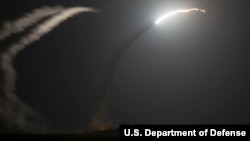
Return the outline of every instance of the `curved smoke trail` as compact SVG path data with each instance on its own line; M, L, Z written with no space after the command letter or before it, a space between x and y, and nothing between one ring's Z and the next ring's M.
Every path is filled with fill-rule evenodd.
M27 35L21 38L18 43L11 45L6 52L8 55L13 57L20 51L28 45L35 41L41 39L39 38L49 32L61 23L71 17L79 13L84 12L94 12L95 10L91 8L83 7L72 7L74 8L69 8L54 16L39 25L34 29Z
M112 56L112 59L109 65L108 64L108 69L105 76L103 83L101 84L100 93L101 94L100 97L97 109L92 118L91 121L90 125L92 129L97 129L104 130L109 128L113 126L113 125L112 121L109 120L108 115L108 110L109 94L108 90L114 78L115 72L117 67L120 63L122 59L122 58L132 44L141 36L150 29L153 25L154 24L149 24L151 25L147 25L133 34L132 35L128 40L126 40L124 44L120 47L118 52L114 53L114 56Z
M2 124L0 120L0 132L2 130L6 131L6 127L8 131L13 131L21 132L19 131L30 132L41 132L41 126L38 122L38 120L36 117L37 114L27 105L19 99L15 93L16 73L15 69L13 67L13 60L18 53L23 49L30 44L34 42L44 35L52 30L61 23L71 17L79 13L84 12L95 12L95 10L91 8L87 7L74 7L72 8L68 8L53 16L42 23L38 25L29 33L25 36L21 37L17 43L13 44L7 48L4 52L1 52L0 57L0 67L2 75L1 79L3 87L0 89L2 94L0 96L0 119L4 121ZM3 35L0 37L7 37L5 33L9 33L9 35L19 31L13 30L15 31L9 30L9 32L0 32ZM35 18L33 16L29 16L32 18L27 20L34 24L39 18ZM21 27L23 28L31 24L24 24L26 25ZM40 18L44 17L39 14ZM18 25L18 23L14 23L14 25ZM41 11L37 13L43 13ZM47 14L41 14L44 15L49 15ZM29 21L33 19L34 21Z
M61 6L50 7L46 6L38 9L35 9L30 13L25 14L23 17L19 18L16 20L12 22L9 21L5 22L1 30L0 31L0 40L3 40L8 37L12 35L13 34L18 33L23 31L28 27L33 25L38 22L42 19L49 16L56 14L65 10L65 8Z

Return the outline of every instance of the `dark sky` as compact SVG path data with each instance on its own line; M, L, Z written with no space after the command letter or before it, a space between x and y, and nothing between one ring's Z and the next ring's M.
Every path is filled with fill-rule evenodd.
M250 57L249 28L250 22L248 0L109 0L74 0L63 2L59 0L49 1L34 1L24 0L20 1L2 0L0 6L0 18L1 24L7 20L13 20L32 10L46 5L48 6L61 5L66 7L75 6L89 6L102 10L98 13L82 13L66 21L36 42L30 45L16 56L14 63L18 77L16 88L17 95L26 103L43 116L48 127L52 130L73 132L82 130L88 126L91 116L97 107L100 86L107 70L107 65L111 60L113 55L126 40L138 30L147 25L154 22L156 18L170 11L182 8L191 8L195 7L207 10L205 14L194 12L173 17L161 24L153 27L136 40L122 59L116 70L114 80L110 88L109 116L114 122L123 123L162 124L202 124L206 123L213 124L250 124ZM22 34L1 44L7 45L16 38L21 37Z

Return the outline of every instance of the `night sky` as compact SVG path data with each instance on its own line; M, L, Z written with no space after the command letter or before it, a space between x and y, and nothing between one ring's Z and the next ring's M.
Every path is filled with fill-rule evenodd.
M108 108L109 117L114 123L141 124L250 124L250 45L249 41L250 33L249 1L245 0L110 0L72 0L68 1L54 0L33 1L25 0L20 1L2 0L0 6L0 25L7 21L12 21L36 8L59 5L66 7L79 6L86 6L96 8L99 13L81 13L67 20L37 41L28 46L17 55L14 61L14 67L17 72L16 92L19 98L40 115L43 120L48 132L80 132L88 128L92 115L97 108L100 95L100 88L112 57L129 38L140 29L152 23L160 16L173 10L197 7L206 10L206 14L196 12L176 15L158 25L153 26L134 41L123 57L116 69L113 81L108 91L110 96ZM6 47L24 35L26 31L0 42L0 46Z

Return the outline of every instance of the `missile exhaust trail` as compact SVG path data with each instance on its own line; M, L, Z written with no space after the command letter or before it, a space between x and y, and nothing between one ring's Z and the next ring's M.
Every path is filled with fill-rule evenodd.
M157 21L153 24L148 25L136 32L119 48L120 50L116 53L115 53L111 62L108 66L108 69L103 82L100 89L100 94L101 94L99 102L99 106L92 118L91 121L90 127L93 129L104 129L109 128L112 126L112 122L108 119L108 109L109 95L108 91L111 84L114 78L115 72L117 67L120 63L124 55L135 41L139 38L145 33L152 27L153 27L155 23L156 25L159 24L170 16L181 13L186 13L194 11L202 12L205 13L206 11L202 9L194 8L190 8L192 9L177 10L173 12L168 13L168 14L163 16L156 20Z

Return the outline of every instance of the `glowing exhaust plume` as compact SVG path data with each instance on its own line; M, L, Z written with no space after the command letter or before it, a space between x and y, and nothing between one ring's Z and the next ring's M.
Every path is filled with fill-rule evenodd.
M157 20L155 23L156 24L158 24L167 18L173 15L180 13L186 13L194 11L202 12L205 13L206 11L202 9L194 8L190 8L192 9L181 10L177 10L169 13L163 16L158 19Z
M46 17L49 16L56 14L65 10L65 8L61 6L50 7L46 6L39 9L35 9L30 13L25 14L23 17L17 19L17 20L9 22L11 21L9 21L5 22L4 25L0 31L0 40L3 40L13 34L18 33L24 31L27 27L31 26Z
M16 77L16 72L13 66L13 60L18 53L26 47L32 43L40 39L42 36L51 31L61 23L71 17L77 14L84 12L95 12L95 10L91 8L87 7L74 7L68 8L63 10L62 11L60 7L61 12L56 12L57 13L52 15L53 12L49 14L45 14L49 11L39 11L40 14L30 15L26 17L24 21L30 21L28 22L23 22L23 20L16 20L21 22L14 23L14 25L22 25L21 27L22 29L26 27L34 24L43 17L51 14L51 16L43 22L39 24L31 30L31 32L21 37L18 42L11 45L4 50L5 51L0 52L0 71L2 76L0 78L2 85L0 91L0 116L1 120L5 121L4 124L0 123L2 125L6 125L6 128L0 126L0 130L6 130L7 127L9 130L17 128L24 131L33 132L40 132L42 127L40 125L36 117L39 117L35 111L30 107L22 101L18 97L15 92L15 86L17 75ZM17 28L13 30L8 30L5 28L3 29L9 34L2 34L6 32L0 32L3 38L8 36L19 31L19 29Z

